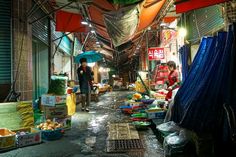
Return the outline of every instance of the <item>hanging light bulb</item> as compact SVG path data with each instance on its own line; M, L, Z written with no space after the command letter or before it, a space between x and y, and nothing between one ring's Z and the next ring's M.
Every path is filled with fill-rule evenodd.
M95 30L91 30L91 33L95 33Z
M84 25L88 25L88 22L86 21L82 21L81 24Z
M179 32L178 30L180 36L183 37L185 37L187 34L187 30L184 28L183 27L179 28Z

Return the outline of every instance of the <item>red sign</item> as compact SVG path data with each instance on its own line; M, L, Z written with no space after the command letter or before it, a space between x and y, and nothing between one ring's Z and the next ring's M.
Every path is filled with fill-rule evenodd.
M148 59L151 60L157 60L164 59L164 48L156 47L152 48L148 48Z

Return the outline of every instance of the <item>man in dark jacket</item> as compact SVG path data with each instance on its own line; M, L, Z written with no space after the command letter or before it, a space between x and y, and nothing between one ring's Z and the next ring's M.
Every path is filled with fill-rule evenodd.
M81 58L80 61L81 65L77 70L78 77L80 88L81 93L82 97L82 111L87 110L85 111L89 112L89 109L88 109L90 102L91 96L91 92L93 77L93 73L90 67L87 66L87 62L86 58Z

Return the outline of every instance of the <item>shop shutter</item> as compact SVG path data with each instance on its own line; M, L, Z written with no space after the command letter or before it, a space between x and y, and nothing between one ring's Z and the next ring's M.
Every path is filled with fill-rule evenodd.
M33 23L32 26L32 32L33 36L34 36L44 43L48 45L48 35L49 19L47 18L43 18L45 19L38 20L38 21ZM47 15L40 9L38 9L37 12L36 12L32 15L31 20L32 21L39 19L41 17Z
M214 5L214 6L209 7L189 12L186 18L188 32L189 34L188 39L194 43L195 42L202 38L201 37L205 35L210 35L215 32L216 32L224 27L224 18L222 14L222 6L218 5Z
M11 82L11 1L9 0L8 1L4 0L0 0L0 84L7 84Z

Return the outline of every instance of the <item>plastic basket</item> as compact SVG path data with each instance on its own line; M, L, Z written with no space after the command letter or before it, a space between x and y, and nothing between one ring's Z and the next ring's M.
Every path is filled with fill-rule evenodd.
M139 130L144 129L148 129L148 127L152 124L150 122L144 121L135 121L131 124L135 125L136 129L141 129Z
M147 105L151 104L156 100L154 99L143 99L140 101L144 104L148 104Z
M54 131L48 130L43 130L42 133L42 139L45 140L49 141L61 139L63 136L63 134L64 130L60 128L61 129L52 130Z

